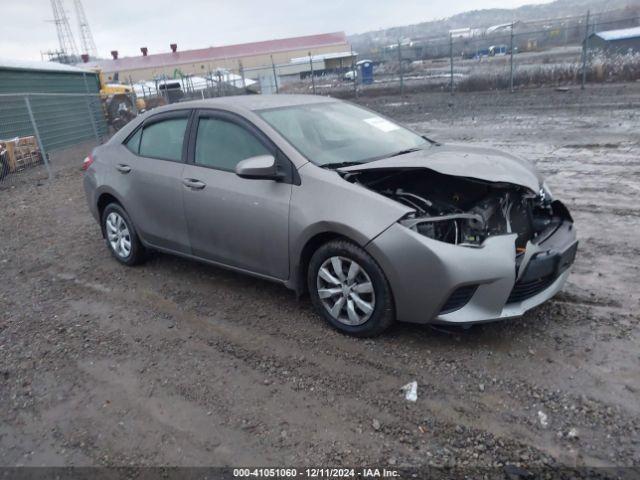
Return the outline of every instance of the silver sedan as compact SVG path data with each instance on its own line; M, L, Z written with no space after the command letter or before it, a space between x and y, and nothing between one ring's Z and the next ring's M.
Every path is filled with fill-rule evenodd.
M136 118L85 159L84 185L88 203L116 260L130 266L141 262L150 250L171 253L279 282L301 295L308 292L316 309L333 327L352 335L369 336L381 333L395 321L467 324L519 316L553 296L564 284L578 247L571 214L551 193L533 167L524 160L504 152L470 146L442 145L365 108L330 98L302 95L254 95L176 104L152 110Z

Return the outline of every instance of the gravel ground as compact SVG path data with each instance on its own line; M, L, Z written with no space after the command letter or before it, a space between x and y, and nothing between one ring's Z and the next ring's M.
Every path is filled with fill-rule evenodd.
M390 465L411 467L429 465L485 467L514 464L529 468L551 465L602 467L640 465L640 356L639 293L640 84L595 86L585 92L544 89L508 94L424 94L402 97L360 98L360 102L409 124L438 140L496 146L522 155L539 165L555 195L565 200L575 217L581 245L569 284L556 298L519 319L459 330L400 324L378 339L358 340L334 332L311 310L308 298L298 299L282 286L158 253L141 267L125 268L112 259L85 204L79 168L83 154L71 155L50 185L22 184L0 192L0 271L0 465ZM418 402L408 403L399 388L413 380L418 382Z

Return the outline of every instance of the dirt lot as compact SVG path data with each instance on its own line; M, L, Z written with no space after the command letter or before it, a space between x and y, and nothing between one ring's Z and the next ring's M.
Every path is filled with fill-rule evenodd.
M494 466L507 464L589 466L640 465L640 206L640 83L623 86L609 85L561 93L550 88L510 94L427 94L359 100L442 141L488 144L522 155L539 165L555 195L565 200L575 217L581 244L569 285L555 299L518 320L489 324L466 330L436 330L427 326L399 325L381 338L360 341L334 332L310 309L309 299L298 300L284 287L158 253L143 267L125 268L112 259L85 204L79 167L82 157L68 159L74 167L58 168L52 185L24 184L0 192L0 282L0 465L428 465ZM413 379L419 383L417 403L406 402L399 388Z

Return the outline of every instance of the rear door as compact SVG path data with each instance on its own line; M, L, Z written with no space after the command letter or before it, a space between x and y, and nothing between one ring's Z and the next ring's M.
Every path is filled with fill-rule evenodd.
M192 250L195 255L214 261L278 279L287 279L289 271L288 239L289 205L292 186L290 181L278 182L271 180L238 178L234 170L239 161L253 156L267 154L278 156L278 161L287 162L285 168L293 170L293 166L262 133L242 117L222 111L199 111L194 118L190 142L189 161L183 172L184 186L184 204Z
M184 215L182 175L186 158L186 143L185 139L191 110L181 110L151 116L125 141L126 153L114 166L115 170L114 176L118 191L123 199L127 211L143 239L154 246L184 253L190 252L186 222Z

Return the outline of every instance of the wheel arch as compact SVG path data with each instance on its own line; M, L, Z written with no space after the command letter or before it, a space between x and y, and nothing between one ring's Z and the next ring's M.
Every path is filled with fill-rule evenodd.
M291 270L290 281L287 282L289 287L295 290L297 296L299 297L308 292L306 279L309 263L315 251L323 245L334 240L344 240L352 243L363 249L370 240L358 232L347 226L337 225L332 225L322 228L313 230L312 232L305 236L305 240L301 242L292 257L293 261ZM378 260L372 255L375 261L379 264Z
M310 300L319 314L333 327L344 333L365 337L378 335L392 325L396 319L395 308L395 297L388 281L387 275L375 256L366 250L365 246L340 233L330 232L324 232L313 237L305 244L303 260L300 264L298 277L303 288L310 289ZM319 288L324 288L316 281L315 274L318 268L322 268L329 259L334 255L343 256L359 265L367 275L375 291L373 310L362 311L369 316L363 320L358 316L359 323L354 324L341 318L340 311L336 314L334 310L337 303L328 305L321 299ZM342 294L344 299L351 298L351 294L344 290L346 285L342 283ZM353 298L354 303L365 299ZM348 314L351 321L353 312ZM339 309L343 309L344 301ZM337 282L333 279L331 283Z
M106 190L101 192L97 195L96 204L99 222L103 236L105 236L104 227L102 221L102 217L104 210L109 204L114 203L118 204L122 208L126 210L120 199L109 190Z

